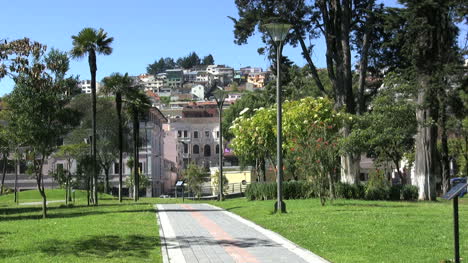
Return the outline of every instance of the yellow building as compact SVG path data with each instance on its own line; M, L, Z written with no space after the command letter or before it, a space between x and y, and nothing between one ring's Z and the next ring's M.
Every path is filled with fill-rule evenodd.
M239 166L231 166L229 167L223 167L223 173L228 182L228 186L225 191L228 193L238 193L245 190L246 185L256 181L255 175L252 171L252 167L248 166L241 170ZM213 190L213 195L216 195L218 186L217 187L218 178L216 178L219 173L219 167L210 167L210 175L211 179L210 181L210 185Z

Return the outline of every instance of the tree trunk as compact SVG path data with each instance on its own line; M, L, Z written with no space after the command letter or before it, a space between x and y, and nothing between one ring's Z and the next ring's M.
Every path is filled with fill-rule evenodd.
M40 183L39 182L38 189L42 198L42 217L43 219L47 218L47 203L45 191L43 185ZM42 181L42 178L41 179Z
M122 100L121 93L117 91L116 96L116 103L118 122L118 134L119 146L118 144L119 150L119 172L118 170L119 176L119 191L118 189L119 202L122 202L122 198L123 176L123 135L122 118L121 114L122 108Z
M90 188L89 177L88 176L86 180L86 184L87 190L86 188L87 192L87 206L91 205L90 204Z
M360 56L359 69L359 81L358 86L359 84L358 101L358 108L357 110L358 114L362 114L366 111L365 94L365 86L367 74L368 64L368 53L370 45L369 37L372 29L373 19L373 15L372 8L374 4L374 0L368 2L368 9L370 13L368 16L366 24L364 26L364 33L362 43L362 48Z
M417 186L419 189L419 200L436 200L436 184L435 180L436 164L437 160L436 155L437 126L432 122L436 122L437 120L433 107L429 107L427 105L432 96L428 92L428 88L429 84L427 78L420 80L420 88L417 101L419 106L416 111L416 117L418 125L416 139L415 172L412 184ZM430 106L433 106L433 103L429 103Z
M8 159L6 154L4 152L3 157L3 163L2 178L0 188L0 195L3 195L4 191L4 182L6 175L7 165Z
M14 191L14 202L17 203L18 203L18 193L17 189L18 177L18 171L19 173L17 165L17 160L15 157L15 163L14 161L15 169L15 174Z
M360 163L361 157L359 153L349 153L342 156L341 157L341 182L345 183L354 184L359 183L360 167ZM343 127L342 129L343 137L345 137L349 136L350 132L350 128L348 127Z
M441 104L440 107L441 110L440 115L441 141L441 156L442 178L442 191L444 196L448 190L449 186L450 170L450 165L448 145L447 127L446 126L447 118L445 98L445 94L441 95L444 96L443 101L440 101ZM441 91L444 92L446 91Z
M37 170L35 171L36 175L37 186L38 190L39 191L42 198L42 217L43 219L47 218L47 203L45 191L44 187L43 176L42 172L45 156L46 155L42 154L40 163L38 168L35 166Z
M138 201L139 197L139 151L138 147L139 141L139 123L138 112L139 111L135 110L133 116L133 126L134 134L133 132L134 146L134 201Z
M96 159L97 149L96 124L96 73L97 69L96 62L96 55L94 50L90 50L89 55L89 62L91 77L92 104L92 160L93 190L94 204L98 206L97 175L97 164Z
M301 35L300 37L300 33L296 28L295 31L297 36L298 34L298 37L302 50L303 57L305 58L311 70L312 76L318 88L324 96L328 95L325 90L319 76L316 68L310 56L310 53Z
M335 199L335 195L334 182L332 176L330 172L327 173L327 174L329 186L329 190L330 198L331 200Z
M105 176L104 192L107 194L109 194L109 169L104 168Z
M266 169L265 158L262 158L260 161L260 169L262 174L262 178L263 182L266 182L267 181L266 174Z

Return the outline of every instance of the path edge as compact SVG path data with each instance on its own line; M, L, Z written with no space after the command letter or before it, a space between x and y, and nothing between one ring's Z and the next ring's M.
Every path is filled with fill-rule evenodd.
M164 263L170 263L168 253L168 251L166 239L164 233L164 232L159 214L160 212L159 205L157 204L154 205L155 211L155 213L159 230L159 235L161 247L161 251L163 262Z
M331 263L325 259L302 247L291 241L279 234L271 230L265 228L257 224L238 215L219 207L209 204L205 204L207 205L220 210L227 215L256 230L276 242L290 251L308 262Z

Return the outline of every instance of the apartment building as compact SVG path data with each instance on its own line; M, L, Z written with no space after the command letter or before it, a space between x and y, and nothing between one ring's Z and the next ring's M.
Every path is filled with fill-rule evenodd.
M91 88L91 80L82 80L78 83L78 87L81 89L81 93L91 94L92 93ZM100 86L101 86L99 82L96 82L96 92L99 92Z
M188 164L192 162L196 164L207 168L218 165L219 143L219 120L215 117L207 117L205 118L180 118L170 119L167 124L163 125L163 129L168 132L172 132L173 136L176 136L179 147L174 146L171 148L177 148L182 158L182 165L184 169Z

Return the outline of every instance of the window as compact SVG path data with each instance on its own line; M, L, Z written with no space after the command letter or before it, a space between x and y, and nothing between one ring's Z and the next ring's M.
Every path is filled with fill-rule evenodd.
M211 149L210 145L205 145L204 148L204 156L207 157L211 156Z
M114 163L114 174L119 174L120 164L118 163Z
M178 130L178 136L179 138L182 137L182 131L180 130Z
M64 165L61 163L57 163L56 166L56 171L59 172L63 172L64 170Z
M143 172L143 163L141 162L139 162L139 173L142 174Z
M198 138L198 131L194 131L193 136L194 138Z
M209 131L205 131L205 137L209 138L210 136L209 137L210 133Z
M200 150L198 145L194 145L193 148L193 154L199 154L199 152Z
M188 145L187 144L183 144L184 146L184 153L188 153Z
M216 136L218 139L220 137L220 133L221 132L217 131Z
M219 154L220 148L218 143L215 148L216 155L217 154Z
M184 130L184 138L187 138L188 136L188 131L186 130Z

